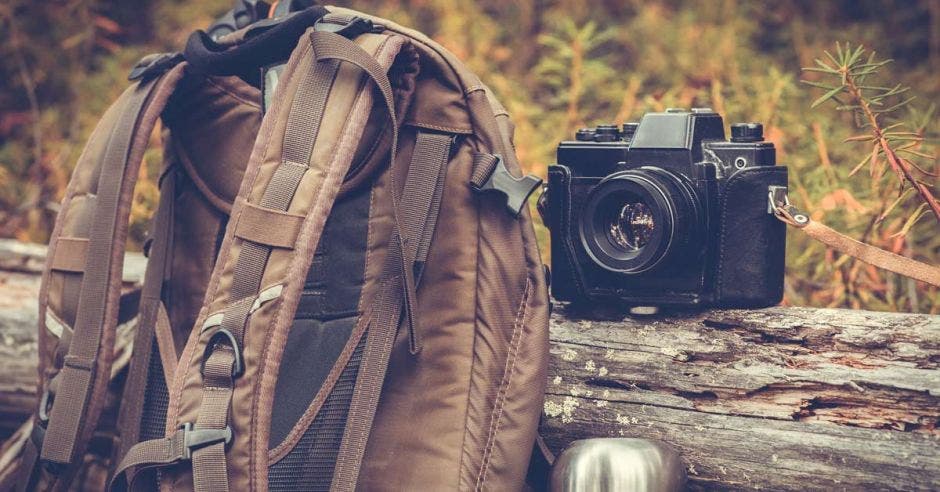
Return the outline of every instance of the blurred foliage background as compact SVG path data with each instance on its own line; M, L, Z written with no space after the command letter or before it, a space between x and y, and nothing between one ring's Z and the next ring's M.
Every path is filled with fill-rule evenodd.
M638 119L644 112L673 107L710 106L726 116L726 122L761 121L778 150L778 161L791 167L791 198L814 217L863 241L934 264L940 260L940 224L917 192L893 172L883 151L872 156L872 143L852 136L873 134L856 111L837 111L837 105L852 106L852 98L841 90L836 102L810 106L827 92L799 81L835 86L832 74L800 71L820 59L832 65L824 52L845 41L877 52L876 60L894 59L867 76L870 86L910 86L905 95L890 95L882 110L915 95L915 100L878 117L880 127L899 134L891 145L913 163L915 176L931 194L937 190L937 114L932 103L940 94L940 0L785 0L774 2L657 0L353 0L337 3L384 16L426 32L468 63L491 87L514 116L518 154L528 170L542 176L559 140L569 138L579 126ZM128 69L145 53L178 49L192 30L205 26L231 6L231 0L176 1L170 0L53 0L49 1L5 0L0 4L0 236L40 242L47 240L70 170L99 116L126 86ZM939 290L870 267L840 255L790 229L785 304L931 312L940 312ZM154 175L160 163L158 145L147 156L141 188L132 213L132 237L139 247L156 198ZM548 233L540 227L543 253L547 253Z

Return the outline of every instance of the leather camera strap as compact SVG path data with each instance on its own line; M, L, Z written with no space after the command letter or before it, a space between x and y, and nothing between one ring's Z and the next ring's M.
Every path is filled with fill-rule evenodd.
M853 239L819 222L811 220L809 215L790 204L786 195L775 197L771 195L770 202L773 213L780 220L802 231L812 238L842 253L879 268L936 286L940 286L940 267L917 261L876 247Z

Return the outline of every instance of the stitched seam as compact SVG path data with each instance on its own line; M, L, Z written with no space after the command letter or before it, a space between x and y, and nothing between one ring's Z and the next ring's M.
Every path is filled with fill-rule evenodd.
M332 391L340 376L342 371L348 363L351 356L366 330L369 317L360 317L357 326L343 350L314 399L283 441L277 446L268 452L268 467L279 461L295 447L314 420L326 399Z
M489 464L499 428L507 394L512 381L512 374L517 359L518 351L524 329L524 322L528 309L531 282L527 275L521 304L513 324L513 334L504 372L503 381L497 394L497 398L494 408L487 444L484 450L484 456L477 482L477 489L481 488L486 479Z
M365 288L366 277L369 273L369 269L373 259L374 251L369 247L373 242L376 233L372 219L372 215L375 205L375 185L370 190L369 220L367 220L367 227L366 250L363 269L363 289L360 294L359 302L357 304L357 310L359 314L364 312L363 306L366 295Z
M186 380L191 371L195 358L200 353L197 349L200 343L200 337L197 330L193 330L181 355L180 362L177 367L181 369L183 358L189 350L188 362L184 369L177 371L176 377L168 389L170 394L170 404L167 411L166 425L169 430L175 427L179 420L179 413L182 402L182 396ZM200 309L200 313L197 317L197 326L204 322L212 303L218 300L219 286L224 268L232 258L231 250L235 245L236 237L227 233L221 247L206 291L204 304ZM257 160L257 164L252 168L251 156L237 197L241 197L244 187L244 200L249 199L263 164L269 154L277 121L272 121L267 128L259 129L258 137L266 139L264 148ZM281 117L283 111L282 104L275 104L267 116L271 118ZM306 44L298 60L306 58L312 49L310 44ZM291 77L295 76L300 62L291 67ZM250 453L250 467L254 467L253 453ZM262 136L260 130L266 131Z
M261 110L261 105L253 101L248 100L237 94L228 88L224 87L211 78L206 78L205 81L220 91L226 94L236 100L246 105L250 106L259 110Z
M179 412L182 402L182 397L186 380L190 373L196 357L201 355L200 351L196 350L201 342L201 336L197 336L197 330L193 330L193 335L188 339L183 355L190 349L189 360L185 370L179 371L177 377L173 382L166 422L168 429L176 425L179 420ZM204 322L206 312L213 302L218 301L219 287L224 266L232 259L231 250L237 240L234 235L227 234L223 243L206 292L205 299L210 299L209 294L211 288L211 301L205 302L197 319L197 323ZM265 160L269 154L273 139L273 135L276 125L273 121L263 136L267 141L253 169L251 169L251 155L243 179L242 188L246 188L243 199L248 200L256 185L258 176ZM248 448L249 470L249 485L250 489L255 489L257 479L252 472L255 466L255 454L251 446L252 436L255 432L256 411L255 404L259 391L255 391L252 400L251 422L249 426ZM282 104L276 104L277 112L272 111L269 117L281 117L283 112L281 108ZM306 57L312 48L308 43L303 49L301 56ZM291 75L295 77L299 62L291 68ZM251 185L246 187L246 181L250 179ZM237 197L242 195L241 188ZM220 275L214 275L217 269ZM267 348L262 353L263 357Z
M317 393L313 401L299 421L295 424L282 444L286 444L292 440L291 446L284 449L284 445L278 445L275 449L268 451L268 461L269 467L272 462L272 457L281 458L276 456L281 453L285 453L293 447L312 422L328 396L339 377L342 369L347 365L353 351L358 343L358 338L362 336L361 332L354 341L352 336L341 354L346 361L342 364L335 362L326 380ZM354 110L360 103L370 84L370 80L366 77L360 76L360 81L358 93L351 106L351 110ZM333 144L333 150L342 143L344 136L348 134L350 130L349 125L352 119L347 118L342 130L340 131L339 136ZM317 199L313 203L308 211L306 217L309 217L316 208L318 203L326 189L324 181L316 192ZM335 151L323 179L326 180L330 172L337 165L337 159L338 155ZM291 263L288 273L288 279L295 271L297 266L296 257L296 249L292 256ZM264 369L267 369L267 353L272 343L267 343L265 349L263 361ZM325 228L326 218L323 217L318 240L322 240L323 229ZM279 309L275 315L274 326L276 326L284 309ZM309 422L305 422L301 427L301 421L308 417L309 412ZM381 51L388 39L379 47L379 51ZM305 279L301 279L301 290ZM362 332L366 331L363 324ZM339 182L340 189L343 182ZM256 420L253 415L253 422ZM280 360L277 365L280 366ZM295 430L297 431L295 439ZM337 196L339 192L337 189Z
M461 442L461 451L454 490L460 490L460 486L462 478L465 461L465 457L470 453L467 447L467 436L469 433L468 419L471 412L470 396L474 389L473 378L473 369L477 366L476 343L478 336L479 325L478 306L480 285L479 280L480 248L481 235L479 231L481 221L481 217L478 206L476 209L477 238L476 245L476 267L474 271L475 276L474 281L474 320L473 324L474 332L474 336L471 342L473 346L470 351L471 358L466 397L466 410L463 417L464 424L464 430ZM469 137L466 141L470 150L474 150ZM453 155L456 156L460 155L459 144Z
M359 342L368 324L365 320L372 317L363 315L362 307L365 301L366 291L360 297L358 308L359 319L350 338L320 389L307 409L282 442L268 452L268 462L269 466L283 458L290 450L294 448L313 421L340 376L341 369L347 365L352 353ZM367 244L371 244L375 232L371 221L369 221ZM368 268L373 252L367 248L364 271L368 273ZM371 211L375 200L374 190L370 195L370 209Z
M420 122L418 121L408 121L401 124L404 126L411 126L428 129L437 130L445 132L457 133L464 134L473 134L473 130L465 128L451 127Z

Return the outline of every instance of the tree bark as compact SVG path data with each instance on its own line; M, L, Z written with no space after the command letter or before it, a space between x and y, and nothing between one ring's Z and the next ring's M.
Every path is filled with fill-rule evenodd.
M5 439L22 424L35 409L38 359L37 346L38 299L42 269L46 251L45 246L22 243L10 240L0 240L0 439ZM123 276L125 287L122 297L122 318L132 317L146 262L142 255L129 252L125 260ZM117 343L122 344L127 337L120 337Z
M557 453L573 440L591 437L639 437L663 440L676 448L686 461L692 488L800 490L815 489L940 489L940 316L803 308L776 308L752 311L737 310L634 318L610 313L587 313L557 308L552 318L550 370L541 432L550 448ZM0 438L10 435L34 411L36 371L36 302L45 248L0 240ZM145 261L140 255L129 254L124 270L129 291L140 282ZM0 475L14 447L13 438L0 454Z
M779 307L762 310L735 310L655 317L612 316L595 313L557 312L552 317L550 374L541 433L555 453L573 440L591 437L638 437L662 440L674 446L685 459L692 488L799 490L940 489L940 316Z

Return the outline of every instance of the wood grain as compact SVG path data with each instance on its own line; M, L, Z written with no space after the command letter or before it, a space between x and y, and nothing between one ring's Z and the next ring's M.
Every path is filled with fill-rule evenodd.
M940 316L806 308L775 308L753 311L719 311L639 317L607 312L580 312L557 308L552 318L550 373L541 432L556 453L573 440L587 437L622 436L658 439L673 445L685 459L693 488L732 490L940 490ZM9 437L26 419L35 406L37 293L45 248L0 240L0 434ZM0 451L0 478L10 471L20 441L29 431L22 428ZM146 261L139 255L130 254L125 266L125 280L130 291L139 283ZM122 327L120 367L127 359L132 323Z
M551 363L542 433L556 453L572 440L586 437L621 436L659 439L676 447L688 464L689 476L694 488L798 490L816 489L843 490L927 490L940 488L940 320L938 316L804 308L774 308L755 311L725 311L654 317L632 317L593 313L557 312L552 317Z

